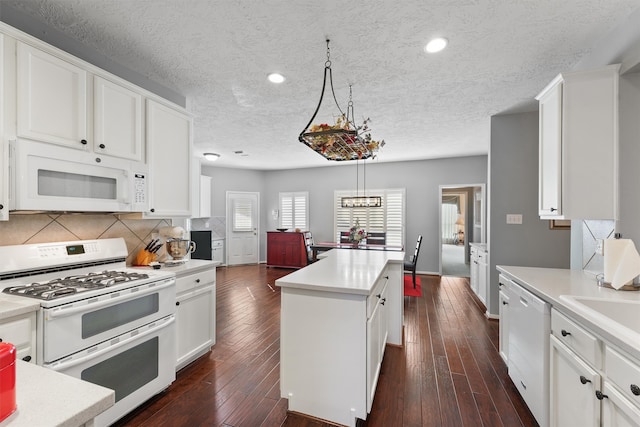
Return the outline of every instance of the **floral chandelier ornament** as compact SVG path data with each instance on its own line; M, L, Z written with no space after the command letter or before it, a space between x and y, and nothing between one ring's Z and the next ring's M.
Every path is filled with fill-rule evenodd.
M329 44L329 40L327 38L327 60L325 64L323 86L319 102L311 119L299 136L299 141L303 143L327 159L338 161L365 159L375 157L375 153L385 144L384 140L380 141L373 140L369 131L368 124L371 120L367 117L361 126L356 126L354 120L351 84L349 88L349 100L346 115L338 104L333 86ZM321 107L327 84L328 78L332 96L339 113L334 124L323 123L319 124L312 124Z

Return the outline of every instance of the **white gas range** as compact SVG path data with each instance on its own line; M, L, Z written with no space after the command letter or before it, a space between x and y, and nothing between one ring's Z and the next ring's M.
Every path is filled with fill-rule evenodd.
M127 249L123 238L8 246L0 247L0 288L4 293L26 298L34 298L40 300L40 309L37 314L37 364L116 390L116 405L96 418L96 425L109 425L154 395L168 387L175 378L175 274L163 271L134 269L126 266Z

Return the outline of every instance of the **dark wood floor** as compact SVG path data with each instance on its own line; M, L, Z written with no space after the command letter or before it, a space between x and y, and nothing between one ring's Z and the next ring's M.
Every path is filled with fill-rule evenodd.
M418 426L536 426L535 421L508 376L506 367L498 353L498 322L485 319L480 302L472 295L466 278L422 276L423 297L405 297L405 348L387 347L372 411L364 425L370 427ZM166 391L152 399L119 422L118 426L254 426L323 427L327 424L287 414L287 401L279 396L279 345L280 292L273 282L291 270L266 268L262 265L217 268L217 342L213 350L179 372L176 380Z

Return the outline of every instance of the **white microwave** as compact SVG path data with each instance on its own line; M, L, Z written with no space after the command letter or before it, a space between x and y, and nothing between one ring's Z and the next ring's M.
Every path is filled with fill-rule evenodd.
M148 169L145 164L124 159L119 159L55 145L28 140L18 139L9 142L9 211L57 211L80 212L143 212L149 210L148 191Z

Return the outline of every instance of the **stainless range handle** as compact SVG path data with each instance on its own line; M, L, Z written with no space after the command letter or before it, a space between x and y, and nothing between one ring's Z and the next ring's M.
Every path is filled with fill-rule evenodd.
M105 348L75 359L65 362L63 361L57 364L51 365L46 365L46 367L56 371L60 371L74 367L88 360L94 359L102 355L113 351L133 341L155 333L158 331L163 329L175 322L175 316L172 316L163 323L161 325L152 327L141 333L134 335L132 335L125 339Z
M170 278L163 281L156 285L140 291L128 292L126 294L106 300L88 304L84 304L79 306L48 311L46 314L47 318L50 319L65 317L81 312L93 311L97 308L101 308L112 305L119 302L132 299L132 297L136 297L154 293L159 290L167 288L175 284L175 278ZM128 288L129 291L135 288Z

